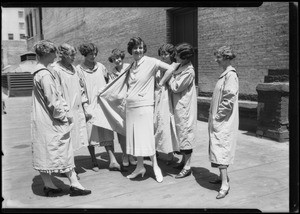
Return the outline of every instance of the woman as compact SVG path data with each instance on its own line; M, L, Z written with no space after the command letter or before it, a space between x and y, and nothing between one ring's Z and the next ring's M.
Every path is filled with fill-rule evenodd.
M110 82L116 78L130 67L130 65L129 63L125 63L123 62L125 55L124 51L122 51L118 49L114 49L108 59L108 60L110 63L114 63L115 67L113 68L112 72L109 73L109 82ZM123 153L122 164L122 165L126 167L130 165L128 164L134 165L138 164L137 163L133 156L131 155L126 154L126 137L122 135L119 133L117 133L119 144L120 142L121 149Z
M195 137L197 118L197 98L195 82L195 72L191 60L194 55L194 51L192 46L187 43L183 43L175 46L175 58L179 66L177 67L168 83L171 91L171 99L173 104L174 112L174 117L179 147L180 151L183 156L182 163L184 164L181 172L174 178L183 178L191 174L191 166L190 166L193 149L195 146Z
M155 99L155 107L154 124L156 147L156 151L168 154L166 164L169 165L173 163L174 159L173 151L178 153L179 149L177 140L176 135L175 125L174 121L172 104L170 98L170 90L166 87L162 89L156 86L160 81L163 76L164 72L158 71L156 76ZM158 50L158 54L161 60L162 61L173 66L175 69L179 65L174 58L175 54L175 47L171 44L163 44Z
M86 128L85 113L83 107L87 103L87 99L80 85L80 81L77 70L72 64L74 62L75 56L77 52L75 48L68 44L61 44L58 48L59 55L61 59L58 61L52 64L53 69L59 81L64 99L66 100L74 117L74 127L71 132L71 139L73 146L74 151L78 150L84 146L88 146L88 138Z
M104 146L109 156L110 162L109 166L109 170L114 171L120 171L121 168L115 157L113 144L114 136L112 131L101 127L96 126L94 123L95 120L103 120L105 116L102 112L99 105L98 100L98 91L105 87L106 85L105 77L107 77L108 73L104 65L100 63L95 61L95 59L98 53L98 48L92 43L80 44L79 49L80 53L84 56L84 61L77 66L78 71L82 80L82 85L84 86L88 100L87 104L88 105L84 106L86 112L88 112L87 117L87 127L89 140L89 144L88 148L91 156L94 171L99 171L99 166L98 166L95 154L95 146Z
M137 157L137 168L126 178L136 178L140 173L143 177L146 171L146 170L143 164L143 157L150 156L153 166L154 173L157 181L159 183L163 181L163 175L157 163L155 148L154 128L153 123L154 101L154 91L155 75L158 70L166 71L162 82L162 79L158 86L161 87L169 77L173 70L172 66L159 60L144 55L147 51L147 47L144 41L139 37L132 37L127 46L128 53L133 56L134 62L128 74L127 83L128 86L126 100L126 153Z
M53 62L56 57L56 53L57 49L53 43L49 41L44 40L34 44L34 49L37 56L37 65L33 74L33 98L32 121L32 142L33 168L39 172L44 183L44 192L46 196L48 196L62 192L62 189L57 187L53 182L51 178L51 173L65 173L67 176L71 185L70 190L70 196L86 195L91 193L91 191L86 189L79 183L74 170L74 161L73 146L70 137L70 130L73 124L73 117L65 100L63 99L59 90L59 84L56 77L47 68L48 65Z
M221 183L221 188L216 198L219 199L224 198L228 193L230 188L227 170L228 166L233 163L235 152L239 122L238 105L238 99L239 87L238 76L234 67L231 66L231 60L236 57L230 47L224 46L217 50L214 54L216 58L215 60L222 69L222 72L217 82L214 90L210 107L208 124L209 142L209 158L212 167L219 168L220 174L220 178L210 182L213 183Z

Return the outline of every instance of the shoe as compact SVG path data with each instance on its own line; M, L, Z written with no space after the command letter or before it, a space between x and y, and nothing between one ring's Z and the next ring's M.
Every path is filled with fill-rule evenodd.
M131 179L136 178L140 173L143 178L146 171L147 170L143 167L139 169L135 169L134 172L133 172L129 175L126 177L129 179Z
M220 199L224 198L229 192L230 188L229 186L227 190L220 189L220 192L219 190L217 197L216 195L216 199Z
M181 163L178 164L173 167L174 168L181 170L183 169L185 164L181 162Z
M76 187L71 186L70 189L70 195L71 197L75 196L86 195L91 194L91 190L81 189L80 189Z
M62 192L62 189L61 188L53 189L55 188L45 187L44 186L43 190L45 194L45 196L49 197L50 194L57 194Z
M99 170L99 167L97 163L93 163L93 165L92 170L96 172L100 171Z
M219 178L217 179L208 181L210 182L208 183L217 184L221 184L222 182L223 181ZM229 177L227 177L227 182L229 182Z
M112 163L114 164L110 164L109 167L109 171L122 171L122 169L120 165L116 163Z
M156 180L158 183L162 183L163 181L163 177L160 167L159 169L159 173L156 173L154 169L154 171Z
M131 165L137 165L137 161L133 158L134 157L130 155L129 157L129 161Z
M174 177L177 178L183 178L188 176L191 175L192 170L191 169L187 170L183 168L179 174Z
M125 168L126 167L129 166L128 155L123 155L122 164Z

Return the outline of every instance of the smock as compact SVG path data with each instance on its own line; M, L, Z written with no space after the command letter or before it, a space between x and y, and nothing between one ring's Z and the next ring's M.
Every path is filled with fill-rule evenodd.
M239 121L238 101L239 87L238 77L235 71L237 71L232 66L228 66L226 70L221 74L218 80L214 89L209 112L208 128L209 138L209 159L211 163L223 165L228 165L233 163L235 154L238 131Z
M171 91L171 98L174 111L174 117L179 148L181 150L185 150L194 149L196 140L195 137L197 118L197 96L195 84L195 73L193 65L189 61L186 65L180 66L174 72L171 78L168 83Z
M70 131L73 125L68 122L68 116L69 107L67 103L63 98L59 89L59 84L56 77L45 67L41 65L38 65L33 73L33 85L32 102L31 125L33 168L36 170L47 173L58 172L62 173L70 171L75 167L74 162L73 146L70 137Z

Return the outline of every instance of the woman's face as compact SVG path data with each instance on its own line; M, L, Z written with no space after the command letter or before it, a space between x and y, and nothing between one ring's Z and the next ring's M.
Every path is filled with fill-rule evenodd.
M143 44L139 44L141 45L137 45L133 47L132 51L132 55L135 61L137 61L143 57L144 55L144 51Z
M123 65L123 61L121 57L119 56L120 57L113 58L113 63L117 66L122 66Z
M171 61L170 54L167 52L161 52L160 57L161 60L166 63L171 64L172 62Z
M222 67L223 63L224 63L224 59L223 56L222 56L218 54L216 55L215 56L215 60L218 64L218 65Z
M175 57L177 63L181 63L185 61L179 57L179 54L176 54Z
M71 64L73 63L75 59L76 53L75 51L71 51L67 54L63 54L63 58L62 58L66 63Z
M90 62L94 62L97 55L97 53L95 50L94 52L88 53L85 58L86 60Z

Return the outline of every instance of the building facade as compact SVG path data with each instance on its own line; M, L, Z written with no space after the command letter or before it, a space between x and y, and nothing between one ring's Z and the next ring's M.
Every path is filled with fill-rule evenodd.
M190 42L197 52L193 62L196 72L196 82L199 96L210 97L220 73L220 69L214 59L213 53L215 49L224 45L230 45L238 56L232 64L236 67L240 81L240 98L246 100L257 100L256 85L264 81L269 69L289 69L289 2L264 2L260 7L197 7L193 8L133 7L117 7L113 8L107 7L94 7L48 8L35 8L41 18L42 35L37 24L36 34L29 38L28 46L29 50L41 35L46 39L51 40L57 44L68 43L76 47L83 42L94 42L100 50L97 59L109 69L113 68L107 59L113 48L119 48L126 51L125 62L131 62L131 57L127 51L127 43L132 36L139 36L146 42L148 49L147 56L158 57L157 50L163 43L169 42L175 44L182 42ZM78 53L75 61L76 65L84 58Z
M20 55L25 53L27 51L26 38L26 31L25 12L24 8L11 8L1 7L2 23L2 37L1 46L2 68L3 68L9 65L16 65L20 63Z

